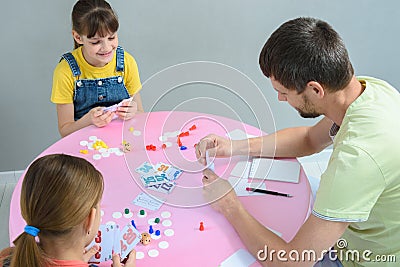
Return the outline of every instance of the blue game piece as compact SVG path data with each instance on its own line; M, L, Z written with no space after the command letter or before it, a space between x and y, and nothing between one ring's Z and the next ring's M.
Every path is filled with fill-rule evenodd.
M155 234L156 236L160 236L160 230L156 230Z
M182 146L181 145L180 150L186 150L188 148L186 146Z
M151 234L154 233L153 227L150 225L149 230L150 235Z
M135 224L134 220L131 220L131 223L134 228L137 228Z

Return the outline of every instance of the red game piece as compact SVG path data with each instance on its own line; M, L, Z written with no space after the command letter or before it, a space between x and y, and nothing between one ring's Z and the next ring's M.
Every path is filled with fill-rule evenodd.
M191 131L196 129L197 128L196 125L192 125L189 129Z
M199 229L200 231L204 231L204 227L203 222L200 222L200 226Z
M156 146L155 146L152 144L148 145L146 145L146 150L149 150L156 151Z
M182 145L182 143L179 137L178 136L177 142L179 147L183 146Z
M162 144L162 149L166 149L167 145L166 147L166 144Z

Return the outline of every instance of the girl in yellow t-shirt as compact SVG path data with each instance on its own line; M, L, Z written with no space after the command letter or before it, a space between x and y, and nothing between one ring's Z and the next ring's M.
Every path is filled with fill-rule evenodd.
M74 6L72 12L72 33L74 40L75 48L72 52L64 54L54 71L51 101L57 105L58 126L61 136L65 136L75 131L92 124L98 127L106 126L115 117L125 120L132 119L137 112L144 112L139 92L141 85L137 65L135 59L118 45L118 37L117 33L119 26L118 18L109 4L103 0L78 0ZM115 109L104 109L113 105Z

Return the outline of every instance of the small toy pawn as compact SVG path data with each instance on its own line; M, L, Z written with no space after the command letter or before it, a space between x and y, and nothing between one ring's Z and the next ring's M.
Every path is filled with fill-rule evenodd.
M142 237L140 241L143 245L147 245L151 242L151 238L149 234L147 233L142 233L141 235Z
M204 227L203 222L200 222L199 230L202 231L204 231Z

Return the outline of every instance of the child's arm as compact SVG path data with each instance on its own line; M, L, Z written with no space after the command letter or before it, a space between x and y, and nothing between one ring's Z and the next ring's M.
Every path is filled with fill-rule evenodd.
M72 103L70 104L57 104L58 126L59 131L62 137L64 137L80 129L93 124L98 127L103 127L110 123L112 119L114 114L111 112L103 112L103 107L97 107L92 109L80 119L76 121L74 119L74 107Z

